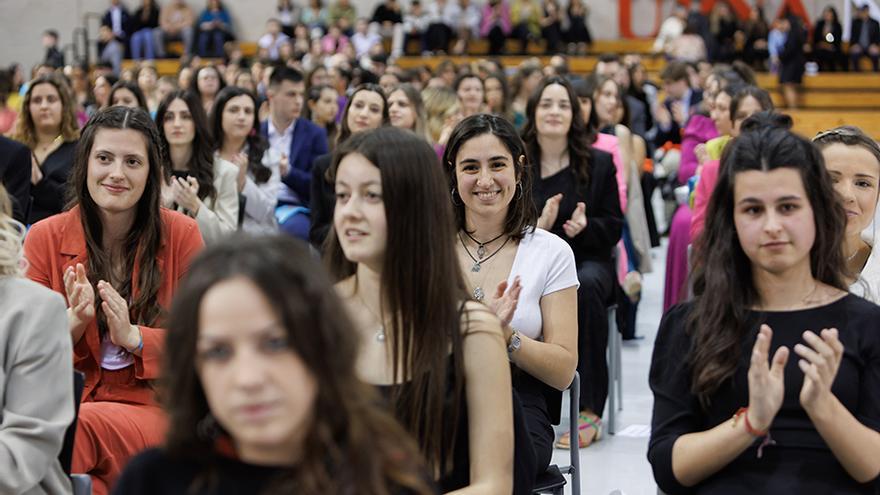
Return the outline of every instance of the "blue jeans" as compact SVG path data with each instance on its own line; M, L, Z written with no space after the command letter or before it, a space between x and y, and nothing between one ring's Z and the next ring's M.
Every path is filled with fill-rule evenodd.
M156 58L156 50L154 34L152 28L145 28L136 32L132 35L131 42L132 58L139 60L144 58L151 60Z
M199 33L198 46L198 55L202 57L223 57L224 52L223 47L225 40L225 34L220 28L208 31L203 31ZM209 53L208 48L209 43L213 44L213 51Z

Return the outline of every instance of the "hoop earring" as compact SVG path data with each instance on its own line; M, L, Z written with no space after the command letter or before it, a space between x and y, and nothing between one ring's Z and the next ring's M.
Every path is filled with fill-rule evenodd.
M455 198L456 196L456 192L457 192L455 187L454 186L451 190L451 201L454 206L461 206L464 204L460 202L456 202Z

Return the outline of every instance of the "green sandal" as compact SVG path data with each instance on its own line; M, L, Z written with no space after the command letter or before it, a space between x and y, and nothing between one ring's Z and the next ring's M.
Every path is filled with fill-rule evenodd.
M601 439L601 418L594 420L582 413L578 416L578 428L579 448L586 448L594 442ZM555 444L555 447L561 449L570 449L570 437L569 432L565 432ZM589 429L593 429L594 432L591 438L583 435Z

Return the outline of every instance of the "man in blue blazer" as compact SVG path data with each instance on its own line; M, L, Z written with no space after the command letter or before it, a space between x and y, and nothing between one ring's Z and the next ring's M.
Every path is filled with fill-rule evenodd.
M270 118L261 124L261 133L268 140L270 148L276 156L282 156L282 181L284 185L279 192L279 223L282 229L297 237L306 238L309 224L307 216L302 220L303 213L307 213L309 202L312 164L317 157L328 153L326 130L300 116L304 103L305 83L303 74L295 69L281 65L273 71L267 93L270 109Z

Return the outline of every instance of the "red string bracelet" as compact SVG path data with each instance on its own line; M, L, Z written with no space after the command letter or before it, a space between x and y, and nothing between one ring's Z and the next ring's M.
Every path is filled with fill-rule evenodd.
M749 422L747 413L748 411L748 407L740 407L733 416L733 425L735 428L740 417L744 417L744 425L747 433L756 438L763 438L757 450L757 458L762 458L764 447L777 444L770 436L769 430L763 431L756 430Z

